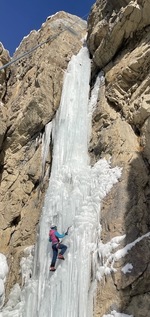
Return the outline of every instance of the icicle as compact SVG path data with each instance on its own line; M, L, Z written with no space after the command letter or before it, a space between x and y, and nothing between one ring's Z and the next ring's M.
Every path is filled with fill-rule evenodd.
M46 161L48 154L49 152L50 154L50 148L51 136L52 126L52 122L49 122L45 127L45 131L42 138L42 180L44 177L45 169Z

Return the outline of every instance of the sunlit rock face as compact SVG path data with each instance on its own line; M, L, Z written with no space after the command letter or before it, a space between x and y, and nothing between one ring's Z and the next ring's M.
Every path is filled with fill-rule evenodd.
M97 65L101 68L105 66L109 62L125 43L126 39L133 39L134 33L141 30L149 25L149 0L146 1L142 0L136 1L124 0L118 1L102 0L98 0L94 6L92 12L89 17L88 22L89 31L88 34L88 43L90 51L93 55L93 59Z
M114 263L115 271L105 277L105 281L100 281L98 289L94 316L101 316L114 310L138 317L144 317L149 315L149 296L150 284L149 280L150 274L149 263L150 253L149 249L150 245L149 236L145 235L150 231L149 203L150 183L149 177L150 149L149 141L150 135L150 122L149 118L150 104L150 91L149 87L150 81L149 75L150 71L150 14L150 1L101 1L95 2L88 20L88 45L93 61L93 79L98 70L103 69L105 76L105 80L93 118L93 130L89 150L93 164L102 157L111 157L112 163L123 167L121 180L112 190L103 203L102 214L102 243L107 244L114 237L126 234L126 238L121 242L121 248L134 242L139 237L143 237L139 242L135 243L128 253ZM122 269L128 264L132 265L132 269L125 273Z
M150 48L150 1L146 0L133 1L125 0L102 1L98 0L93 7L88 20L88 34L87 41L92 60L92 87L96 74L102 69L106 78L100 90L97 106L93 115L92 128L92 134L89 146L89 152L92 165L101 158L111 159L112 165L122 167L122 176L103 202L101 214L102 231L101 236L105 250L113 238L126 235L116 249L111 250L99 265L107 263L109 269L109 274L104 276L98 284L96 301L94 308L94 316L101 317L115 310L136 317L149 317L150 267L149 263L150 253L150 240L147 234L150 230L149 202L150 192L149 167L150 159L150 147L149 143L150 133L150 92L149 88ZM48 18L38 31L33 31L24 39L15 53L13 59L43 42L48 41L25 58L20 60L0 73L0 112L1 116L0 135L0 169L1 185L0 208L0 252L4 253L7 257L9 268L6 285L6 299L12 285L21 281L21 274L19 268L21 258L26 247L35 243L37 227L42 208L50 170L52 155L51 148L44 167L41 163L42 139L46 124L54 118L59 105L62 88L63 76L72 55L77 53L82 45L86 32L86 22L76 17L60 11L54 16ZM0 66L10 61L9 53L0 45ZM114 256L115 262L111 263L115 250L128 250L121 258Z
M55 15L48 18L38 31L32 31L28 36L24 38L13 57L15 59L39 44L48 41L33 52L10 66L0 74L0 81L1 85L0 89L1 105L0 110L3 116L1 116L0 135L0 143L1 149L0 158L1 166L0 170L1 184L0 207L0 252L6 254L9 267L9 273L7 279L7 294L12 285L18 281L22 281L19 267L20 259L23 253L24 248L35 243L36 231L43 203L43 199L49 176L49 170L51 159L51 149L46 160L46 166L42 167L41 159L42 139L46 124L51 121L55 114L59 105L62 87L64 73L70 59L73 54L77 54L82 45L86 32L86 22L75 16L62 12L60 12ZM4 65L11 59L1 45L0 64Z
M6 110L3 103L7 90L7 84L8 72L4 71L6 70L1 70L0 73L0 116L1 120L0 129L0 150L4 137L7 128L6 121ZM0 43L0 67L4 67L2 66L10 61L10 57L8 51L4 49L4 48L1 42Z

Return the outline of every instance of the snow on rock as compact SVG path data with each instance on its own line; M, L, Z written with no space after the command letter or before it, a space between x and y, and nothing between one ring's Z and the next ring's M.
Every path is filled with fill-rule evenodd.
M132 315L125 314L123 313L119 313L115 311L111 311L111 313L106 315L101 316L104 317L135 317Z
M123 248L117 251L114 255L114 261L116 261L125 256L128 252L130 250L136 245L136 243L140 242L141 240L145 238L150 236L150 232L149 232L144 235L138 238L131 243L127 245Z
M131 263L127 263L121 270L124 274L129 273L130 273L133 268L133 265Z
M133 242L128 244L123 248L118 250L114 253L112 253L114 249L118 247L120 242L125 238L125 235L118 237L120 236L114 237L116 238L111 239L111 241L105 244L104 244L100 241L99 245L98 246L98 253L100 261L100 266L98 267L96 276L98 280L102 280L103 275L107 275L111 273L111 272L115 272L117 271L114 267L114 263L119 260L123 257L139 242L143 239L150 236L150 232L149 232L144 235L138 238L134 241ZM127 263L124 267L123 267L121 271L125 274L130 273L133 268L132 264Z

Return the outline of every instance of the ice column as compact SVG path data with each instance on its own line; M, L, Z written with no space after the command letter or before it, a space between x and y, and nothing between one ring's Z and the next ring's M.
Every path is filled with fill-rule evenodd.
M53 125L53 159L51 176L40 223L39 241L39 245L37 249L35 275L34 279L35 285L30 286L32 290L28 296L28 306L26 309L25 316L58 316L63 317L72 316L87 316L82 308L85 297L86 302L88 297L83 294L89 287L89 271L90 261L83 258L78 252L82 252L80 245L82 238L79 233L83 234L83 239L86 240L86 232L83 233L78 224L74 226L75 217L81 213L83 202L89 191L89 186L87 178L88 172L88 162L89 160L87 152L88 140L88 101L89 97L90 61L88 51L85 46L76 57L74 55L69 65L65 77L60 106ZM58 266L55 274L49 273L50 257L50 245L48 242L48 237L49 227L51 222L56 222L59 231L64 231L71 225L69 237L64 241L68 246L68 253L66 253L66 259L63 263L58 260ZM84 275L86 263L88 266ZM85 252L86 247L84 245L83 252ZM83 285L81 285L82 280L83 275Z

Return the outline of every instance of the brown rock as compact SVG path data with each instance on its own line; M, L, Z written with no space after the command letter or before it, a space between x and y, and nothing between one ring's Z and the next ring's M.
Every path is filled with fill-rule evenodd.
M92 77L92 85L94 80L94 76L102 67L105 74L105 83L100 90L98 103L93 115L92 123L93 127L89 148L92 165L102 157L111 158L112 166L122 166L122 173L121 178L104 200L101 212L102 242L106 245L113 237L127 235L120 245L117 246L118 251L141 237L139 242L135 244L127 254L113 263L113 269L110 275L104 276L97 286L97 292L94 310L94 316L102 316L114 310L138 317L147 317L149 312L150 272L149 236L144 236L150 231L150 194L149 163L150 157L149 136L150 130L149 115L150 111L149 107L150 35L149 31L150 17L149 13L150 5L149 0L138 0L134 1L126 0L97 0L88 19L88 44L92 59L93 70ZM39 45L33 53L18 61L0 74L1 121L0 132L1 186L0 209L0 252L7 255L10 271L7 280L7 296L11 288L17 281L21 284L21 275L19 269L20 260L26 247L35 243L37 226L49 177L52 153L50 148L44 167L41 163L42 138L46 124L52 120L59 106L64 73L71 56L77 53L82 44L81 40L86 34L86 23L74 16L61 12L48 18L39 31L32 31L29 36L24 39L12 58L16 58L23 53ZM5 50L1 47L0 62L3 66L10 59ZM131 264L131 271L125 274L122 270L127 263ZM117 252L113 250L112 255Z
M133 37L134 32L141 30L150 24L150 18L148 14L149 7L150 5L149 0L145 1L131 1L127 0L119 1L98 0L93 8L88 20L88 45L94 61L99 68L103 68L114 56L123 44L126 39Z
M150 1L115 1L97 0L88 19L88 45L93 58L93 80L96 73L102 68L105 74L105 85L100 89L98 105L93 115L93 129L89 149L92 165L102 157L111 158L112 166L122 166L122 176L118 182L104 200L101 212L101 218L102 232L101 236L102 242L107 244L113 237L125 235L127 236L117 250L122 248L148 233L150 229L149 202L150 193L149 170L150 151L149 146L149 74L150 56L149 52L150 46L149 27L150 17L147 10L150 10ZM148 317L149 305L149 291L150 287L149 278L149 238L147 237L138 242L124 257L115 263L111 276L105 276L98 286L94 316L99 317L109 313L113 310L138 317ZM122 268L128 263L133 266L131 271L124 275Z

